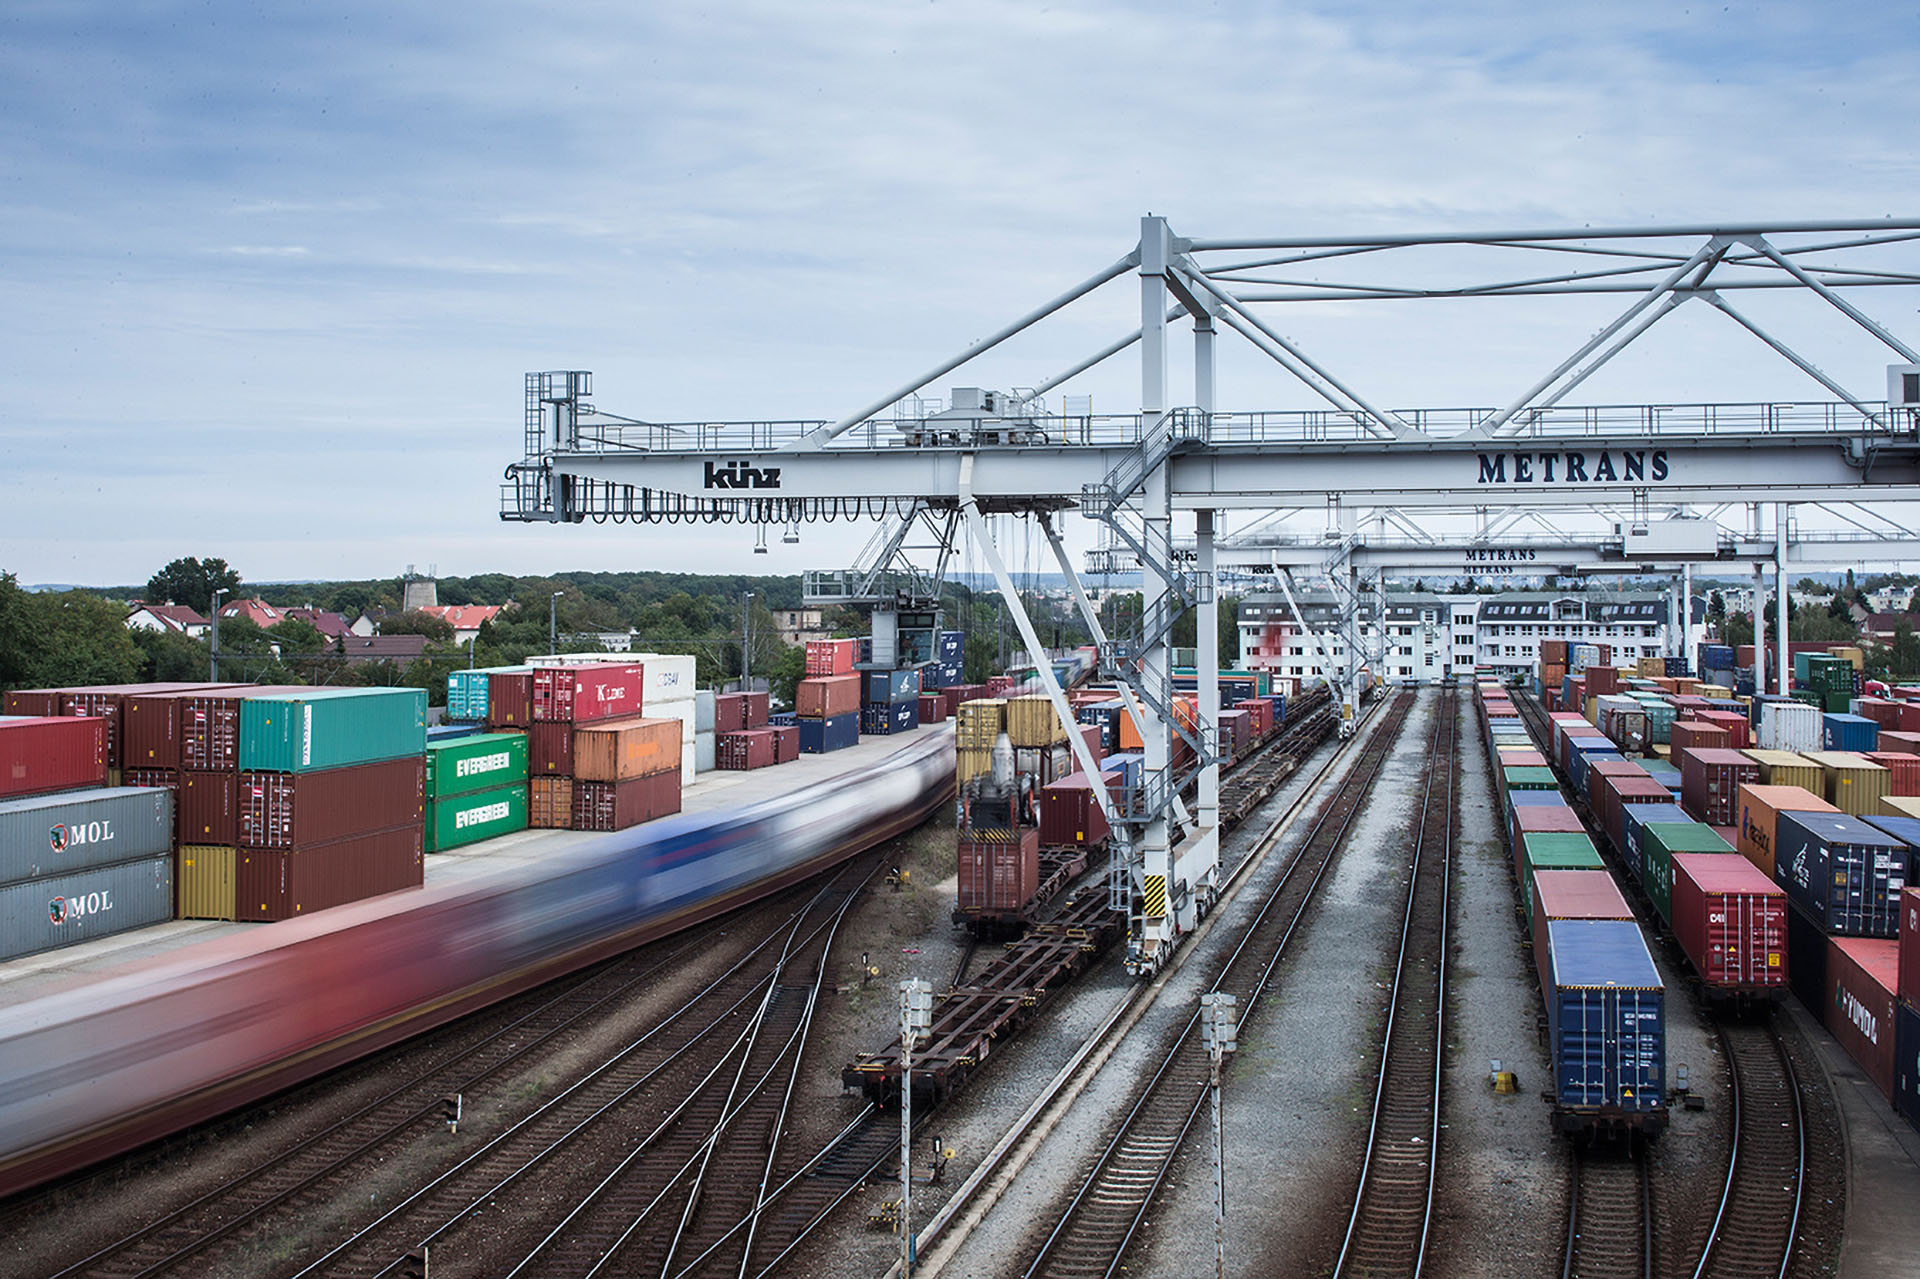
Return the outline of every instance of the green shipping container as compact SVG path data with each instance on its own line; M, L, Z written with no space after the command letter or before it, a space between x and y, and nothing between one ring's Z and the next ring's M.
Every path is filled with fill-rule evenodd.
M426 749L426 795L429 800L517 783L525 783L528 777L528 737L522 733L503 732L476 735L428 745Z
M1648 823L1642 827L1641 848L1641 876L1643 888L1664 921L1672 925L1672 856L1677 853L1731 853L1735 851L1708 825L1691 822L1669 822L1665 823Z
M1514 766L1504 769L1504 779L1507 789L1530 790L1558 790L1558 782L1551 768L1540 766Z
M241 705L238 762L240 771L309 772L424 754L426 740L427 699L425 689L317 689L247 698Z
M1528 916L1532 915L1533 877L1536 871L1568 869L1589 870L1604 870L1603 862L1588 836L1578 832L1530 832L1523 836L1526 870L1522 885L1524 903Z
M526 829L528 825L528 786L523 782L441 799L428 804L425 825L425 851L437 852Z

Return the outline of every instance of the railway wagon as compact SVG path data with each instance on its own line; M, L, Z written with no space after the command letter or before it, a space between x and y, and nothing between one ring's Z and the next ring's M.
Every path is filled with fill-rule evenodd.
M952 734L937 730L855 772L759 803L666 819L571 845L530 864L384 896L182 948L161 961L122 968L81 989L51 994L0 1010L0 1195L12 1194L234 1108L552 978L751 901L920 823L952 795Z

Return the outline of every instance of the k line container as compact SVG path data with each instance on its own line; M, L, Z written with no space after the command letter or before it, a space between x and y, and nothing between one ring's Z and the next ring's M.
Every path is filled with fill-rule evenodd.
M277 920L299 917L322 909L423 884L423 830L418 822L405 827L292 850L243 849L238 855L236 915L242 920Z
M441 743L430 743L425 754L426 792L430 800L526 780L528 776L528 736L520 733L485 733Z
M195 772L180 772L176 789L177 821L179 842L218 845L236 845L239 841L239 804L238 775L232 772Z
M231 846L185 844L180 847L177 858L176 889L178 917L188 919L234 920L236 916L236 894L237 850Z
M1812 792L1799 786L1745 784L1738 791L1737 850L1772 880L1774 873L1778 815L1783 812L1820 812L1838 814L1839 810Z
M171 920L174 902L172 856L164 855L91 867L0 886L0 960L66 946Z
M679 772L674 771L635 778L615 783L583 781L574 781L573 823L576 830L605 831L620 830L681 811L682 797Z
M1017 914L1037 892L1040 832L1033 827L962 830L958 844L958 910L964 914Z
M107 777L103 724L99 719L29 716L0 718L0 798L104 785Z
M533 720L579 724L639 715L643 710L645 676L643 665L635 663L593 666L536 667L531 680Z
M1814 813L1783 813L1778 816L1775 879L1810 917L1832 935L1891 938L1897 936L1900 894L1905 885L1906 849L1900 841L1851 816Z
M675 719L633 718L605 722L575 729L572 750L572 775L578 779L614 782L670 771L679 773L681 762L681 722Z
M1555 1096L1560 1106L1576 1113L1615 1112L1628 1116L1658 1112L1664 1104L1665 1056L1664 988L1636 924L1624 921L1566 920L1549 923L1550 979L1545 991Z
M239 766L242 771L308 772L407 756L423 756L425 747L426 694L424 689L371 689L327 690L309 689L298 695L251 696L241 704Z
M424 828L426 853L438 852L526 829L528 825L528 785L518 781L483 791L464 793L436 800L427 806Z
M175 839L171 794L163 789L116 788L21 798L0 802L0 884L78 873L92 867L170 854Z
M1825 1026L1890 1103L1894 1100L1896 990L1898 978L1897 941L1838 937L1830 940L1826 977Z
M275 849L303 848L422 822L425 802L424 760L417 756L340 768L299 773L249 772L239 773L239 845L244 848Z
M1787 964L1786 895L1745 858L1736 854L1683 853L1673 856L1671 925L1676 939L1710 990L1763 992L1785 987Z

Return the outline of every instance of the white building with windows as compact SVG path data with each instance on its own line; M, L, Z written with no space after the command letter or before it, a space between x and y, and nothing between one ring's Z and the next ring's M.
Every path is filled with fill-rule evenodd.
M1540 642L1550 640L1611 645L1614 663L1627 664L1642 656L1660 656L1668 651L1669 603L1665 594L1645 593L1612 596L1516 592L1493 595L1447 595L1391 591L1386 598L1384 664L1375 674L1391 682L1438 680L1480 669L1531 670L1538 665ZM1320 645L1301 625L1283 594L1259 594L1242 598L1238 617L1240 669L1261 670L1305 682L1344 662L1346 648L1335 625L1335 604L1329 595L1296 594L1307 628L1318 633ZM1358 628L1368 650L1378 646L1380 620L1372 600L1364 602Z

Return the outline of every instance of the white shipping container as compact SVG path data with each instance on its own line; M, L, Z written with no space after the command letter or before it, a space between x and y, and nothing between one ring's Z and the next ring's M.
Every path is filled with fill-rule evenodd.
M710 730L698 732L696 739L695 759L697 772L707 772L714 770L716 758L716 733Z
M1756 745L1762 749L1799 752L1823 750L1823 715L1819 708L1800 702L1765 702L1761 706Z
M1584 671L1587 667L1600 665L1601 659L1600 651L1597 645L1587 644L1576 644L1571 647L1570 662L1570 670L1574 672Z

